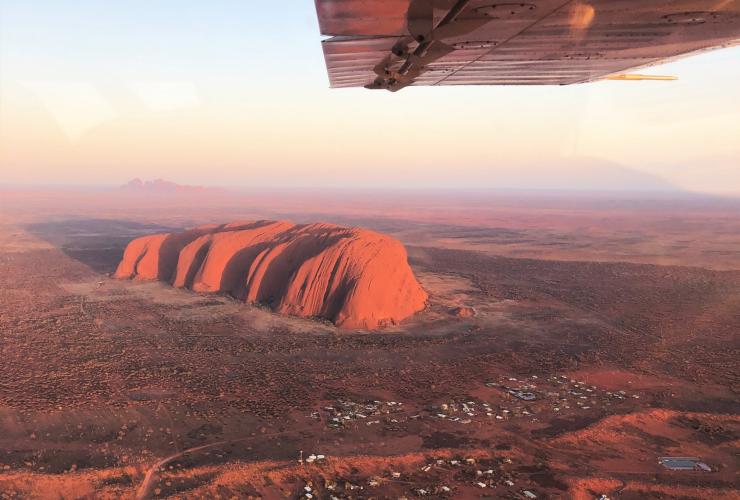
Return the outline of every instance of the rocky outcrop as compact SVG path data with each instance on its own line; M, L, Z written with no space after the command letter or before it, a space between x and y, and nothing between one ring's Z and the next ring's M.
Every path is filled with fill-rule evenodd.
M458 307L450 309L450 314L456 317L465 318L470 318L476 316L476 310L471 307L462 306Z
M188 195L197 194L222 194L226 192L226 189L209 187L189 185L183 185L161 179L157 179L150 181L142 181L138 177L125 184L120 187L122 192L134 194L153 194L158 196L172 194L184 194Z
M147 236L131 241L115 274L118 279L160 280L198 292L209 293L227 293L241 300L269 305L276 312L304 317L318 317L328 319L340 327L373 329L398 322L424 308L427 296L416 280L408 264L406 251L400 242L382 234L358 228L348 228L327 224L296 225L286 221L256 221L199 227L185 232Z

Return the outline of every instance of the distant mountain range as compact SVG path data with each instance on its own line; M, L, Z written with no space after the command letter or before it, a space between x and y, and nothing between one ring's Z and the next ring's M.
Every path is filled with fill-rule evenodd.
M128 192L166 194L188 194L203 193L203 194L224 192L225 190L221 188L216 188L200 186L184 185L161 179L157 179L149 181L144 181L139 178L136 178L121 186L121 189Z

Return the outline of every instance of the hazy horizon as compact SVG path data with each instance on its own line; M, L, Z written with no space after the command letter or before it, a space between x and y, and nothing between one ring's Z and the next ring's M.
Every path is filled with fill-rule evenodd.
M162 181L174 184L181 188L193 188L204 189L206 193L220 191L232 194L256 192L275 192L279 193L302 192L339 194L364 193L416 193L432 195L436 193L458 194L520 194L538 196L564 196L569 195L590 197L605 194L619 196L644 198L648 197L669 198L721 198L735 200L740 200L740 191L692 191L649 176L644 177L655 182L644 185L611 185L603 183L591 185L563 182L547 183L492 183L485 185L426 185L419 183L408 185L347 185L326 183L320 184L280 184L267 182L258 184L244 182L243 184L209 183L192 184L180 182L174 178L134 176L123 182L105 182L85 183L72 181L46 182L23 181L17 182L5 182L0 179L0 190L11 191L91 191L122 191L130 181L139 179L145 182ZM143 194L163 194L163 191L144 191ZM194 192L186 191L181 195L188 196ZM634 178L640 180L640 176Z
M168 179L181 184L224 186L331 188L481 188L601 190L605 189L740 193L740 86L740 47L722 49L646 69L642 73L677 75L678 82L632 82L608 81L566 87L514 87L408 88L396 94L359 89L329 90L313 2L301 2L287 10L276 4L248 5L187 3L153 5L141 2L103 7L88 0L61 4L0 0L0 63L3 73L0 88L0 184L120 185L135 177Z

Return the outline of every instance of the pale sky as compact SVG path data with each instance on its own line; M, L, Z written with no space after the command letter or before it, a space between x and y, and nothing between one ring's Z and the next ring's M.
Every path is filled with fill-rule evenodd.
M640 72L679 76L675 82L603 82L569 87L457 87L407 88L395 94L361 89L329 90L313 1L267 2L181 0L108 2L85 0L0 0L0 184L121 184L134 177L170 179L179 183L236 186L514 187L603 187L605 175L617 188L643 182L646 187L675 186L689 191L740 192L740 47L716 51Z

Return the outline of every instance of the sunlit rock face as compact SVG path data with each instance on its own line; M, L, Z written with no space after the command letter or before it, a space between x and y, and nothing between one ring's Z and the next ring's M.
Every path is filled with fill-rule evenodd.
M405 249L399 241L382 234L358 228L349 228L323 223L297 225L283 221L252 221L200 227L180 233L157 234L136 239L128 244L114 277L125 279L166 281L173 285L204 293L226 293L244 301L268 304L275 312L304 317L326 318L339 327L373 329L397 323L424 308L428 296L416 280L408 263Z

